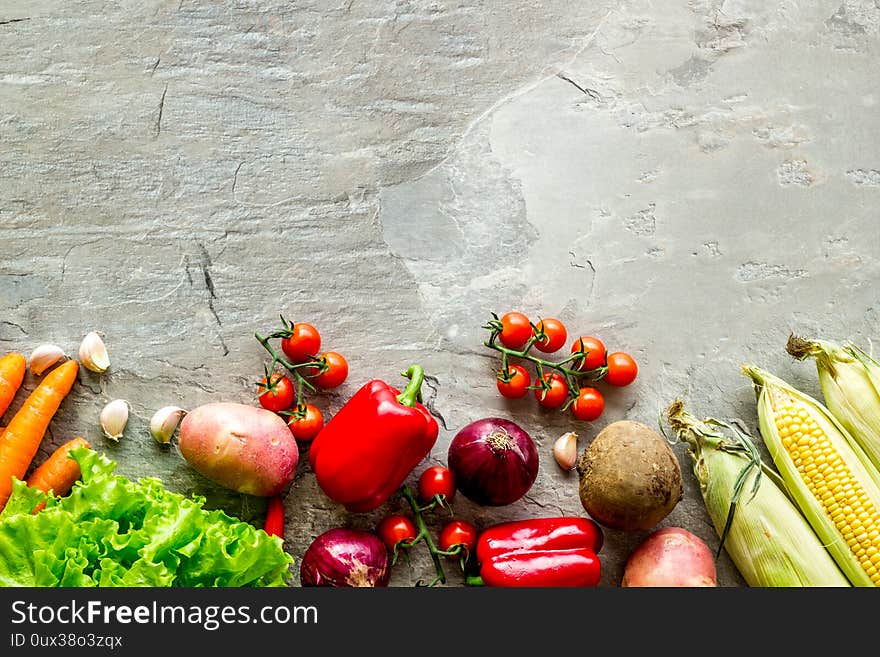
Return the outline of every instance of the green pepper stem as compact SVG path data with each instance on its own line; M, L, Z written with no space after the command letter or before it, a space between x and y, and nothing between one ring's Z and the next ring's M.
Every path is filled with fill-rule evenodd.
M410 380L403 392L397 396L397 401L402 405L410 407L415 407L425 375L422 367L418 365L412 365L401 375L410 378Z
M484 582L480 576L475 575L467 576L465 582L467 586L485 586Z

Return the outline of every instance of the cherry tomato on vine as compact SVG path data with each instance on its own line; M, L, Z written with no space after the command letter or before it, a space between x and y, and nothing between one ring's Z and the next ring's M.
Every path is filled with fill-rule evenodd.
M411 541L415 539L418 533L417 529L413 521L409 517L398 514L394 514L386 517L381 521L378 528L378 532L382 540L390 550L394 550L397 545L403 541Z
M511 349L521 349L533 335L533 330L530 321L527 316L519 312L509 312L502 316L500 320L502 327L499 338L503 345Z
M346 359L340 354L336 352L329 351L322 354L319 358L324 361L327 367L324 371L314 376L310 379L313 384L322 388L333 388L342 384L347 377L349 369ZM318 368L306 368L312 371Z
M317 329L310 324L301 322L293 324L290 328L290 336L281 339L281 347L284 353L290 361L297 364L309 361L314 356L319 352L321 344L321 337Z
M638 372L638 367L634 359L628 354L624 352L609 353L607 359L607 372L604 378L610 385L619 386L624 386L628 385L634 381Z
M567 331L565 326L560 320L553 318L546 318L539 321L536 325L539 333L543 332L544 338L536 341L535 346L538 350L547 353L553 353L560 349L565 343L567 339Z
M514 399L520 398L527 394L531 382L531 378L527 370L522 366L518 364L508 365L508 372L506 377L503 370L499 371L496 380L497 388L501 395L507 398Z
M606 348L602 341L595 337L591 336L582 336L571 344L571 354L581 351L585 352L584 358L573 361L572 368L584 371L593 370L605 365L606 357Z
M258 397L260 403L263 408L275 412L279 412L289 409L293 404L295 396L295 390L293 385L289 378L277 373L273 373L268 380L265 376L260 382Z
M452 501L456 491L454 475L452 471L444 466L437 465L427 468L420 476L418 482L418 494L421 501L427 503L433 500L436 495L443 495L447 503Z
M314 405L307 403L303 408L301 413L299 408L293 413L288 416L287 423L290 430L295 439L302 441L309 441L313 440L324 426L324 420L322 412Z
M549 388L538 387L534 389L535 396L541 406L545 408L558 408L564 404L569 394L569 388L563 376L556 372L545 373L543 379L549 384Z
M477 530L471 523L461 520L452 520L441 529L439 536L439 549L445 552L449 550L461 544L468 553L472 552L476 544L477 536Z
M593 421L599 418L603 414L605 403L604 398L600 391L592 387L582 387L576 399L572 404L570 408L576 419L583 421Z

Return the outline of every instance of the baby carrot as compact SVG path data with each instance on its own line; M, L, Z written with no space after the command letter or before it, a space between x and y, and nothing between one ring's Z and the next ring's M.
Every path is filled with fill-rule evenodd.
M60 446L39 466L35 469L27 480L28 486L36 488L46 493L52 492L55 496L63 496L69 493L74 483L82 476L78 463L68 456L71 450L78 447L90 447L89 443L82 437L77 437ZM45 505L41 503L33 512L39 511Z
M19 353L9 353L0 358L0 417L7 410L22 383L25 374L27 362L26 357Z
M89 443L82 437L77 437L60 446L39 466L31 474L26 483L30 486L47 493L52 490L54 495L61 496L66 495L80 476L80 469L76 461L69 457L69 452L73 449L79 447L90 447Z
M71 389L77 377L79 365L75 359L62 364L47 374L37 387L29 396L10 421L6 429L0 438L0 511L4 507L11 493L13 477L23 479L38 449L50 422L60 405Z

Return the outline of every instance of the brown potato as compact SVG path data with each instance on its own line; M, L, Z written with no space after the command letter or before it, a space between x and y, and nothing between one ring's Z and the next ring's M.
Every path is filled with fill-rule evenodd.
M605 427L584 451L578 461L577 467L580 477L579 493L583 507L594 520L609 528L627 531L644 531L653 528L671 512L683 495L681 468L667 441L658 433L645 425L634 421L619 421Z
M264 409L237 403L218 402L205 404L194 409L185 416L179 427L179 447L181 455L197 471L212 481L238 492L259 496L271 496L281 493L292 481L299 458L298 446L284 420L279 415Z

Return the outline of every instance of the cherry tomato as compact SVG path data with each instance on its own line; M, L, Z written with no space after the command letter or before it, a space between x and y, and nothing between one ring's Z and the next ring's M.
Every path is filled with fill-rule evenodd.
M403 541L411 541L415 539L418 533L417 529L413 521L406 516L398 514L386 516L380 523L378 529L378 533L383 541L389 549L394 550L399 543Z
M440 495L444 496L447 503L453 500L456 490L453 471L443 466L437 465L428 468L421 474L418 483L418 493L421 501L427 503L433 500L436 495Z
M258 399L262 407L273 412L278 412L289 409L293 405L295 394L295 390L293 385L289 378L277 373L273 373L268 380L264 377L261 381L259 387Z
M311 380L316 386L323 388L334 388L342 384L347 377L349 369L346 359L339 353L330 351L322 354L319 358L325 362L327 366L326 370L314 376ZM307 368L313 371L318 368Z
M544 374L544 381L550 385L549 389L539 387L534 389L535 396L541 406L547 408L558 408L564 404L569 394L569 388L563 376L556 372Z
M518 312L509 312L501 317L502 330L498 336L503 345L511 349L521 349L533 335L533 330L530 321L526 315Z
M537 329L544 333L544 338L535 342L535 347L540 351L547 353L557 352L565 343L567 339L567 331L565 326L560 320L553 318L546 318L539 321L536 325Z
M527 370L521 365L515 364L508 366L508 375L506 378L503 371L499 371L496 382L498 390L502 396L512 399L520 398L527 394L531 382L531 378Z
M461 545L468 553L472 552L476 544L477 534L477 530L471 523L461 520L452 520L443 527L439 535L439 549L443 551L449 551L456 546Z
M301 441L309 441L313 440L324 426L324 420L322 412L314 405L306 403L301 413L299 409L288 417L287 423L294 438Z
M616 386L624 386L628 385L634 381L638 372L638 367L634 359L628 354L624 352L614 352L607 355L607 372L604 378L610 384Z
M578 420L587 421L593 421L599 418L603 414L605 403L604 398L600 391L592 387L582 387L577 397L571 406L572 413Z
M585 356L581 359L574 361L573 368L583 371L593 370L605 365L606 357L606 349L602 341L595 337L591 336L582 336L571 344L571 353L573 354L579 351L585 352Z
M318 353L321 345L321 338L317 329L309 323L294 323L290 329L291 335L281 339L281 348L289 360L294 363L300 363L307 362L310 358Z

